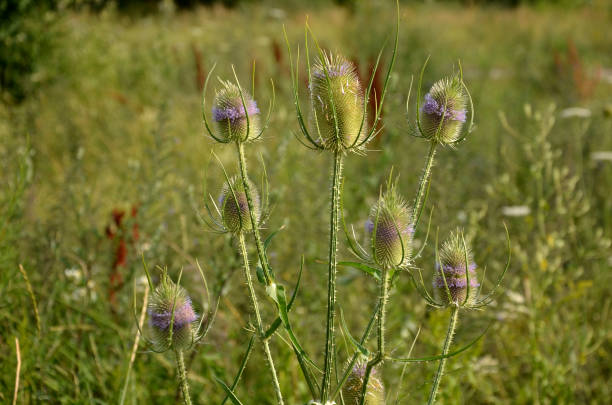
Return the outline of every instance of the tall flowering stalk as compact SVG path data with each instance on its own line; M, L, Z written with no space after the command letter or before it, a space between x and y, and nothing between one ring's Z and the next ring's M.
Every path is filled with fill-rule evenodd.
M307 25L305 41L312 125L309 130L300 106L298 85L299 81L299 55L294 71L292 58L290 57L296 112L302 138L295 136L307 148L320 151L328 151L333 154L331 178L330 213L328 263L328 282L325 351L320 397L322 403L328 402L331 390L332 364L335 360L336 277L337 269L337 238L340 216L341 187L343 176L343 162L345 155L351 152L363 154L367 144L376 134L376 125L380 117L391 71L394 65L397 50L398 32L396 31L393 55L385 79L384 84L371 129L366 128L366 112L371 93L373 80L380 60L379 54L372 76L367 87L364 88L358 77L355 66L340 54L327 53L322 50L309 27ZM309 34L313 38L317 51L317 56L314 66L310 64L308 40ZM291 48L285 32L288 48L291 56ZM398 7L398 29L399 31L399 5Z
M208 77L204 86L203 107L203 116L205 125L211 137L221 143L235 143L240 170L239 178L230 179L226 173L226 183L218 202L219 206L214 205L220 217L220 221L213 219L214 225L222 231L232 232L237 238L243 262L243 268L256 321L257 334L261 340L267 363L272 379L275 393L278 404L283 405L283 398L275 366L261 316L257 296L254 289L244 233L253 233L259 261L262 269L262 277L268 294L272 294L276 287L265 253L259 229L261 222L262 203L256 190L248 175L244 145L260 138L268 124L274 100L270 102L269 112L265 123L262 128L259 108L250 94L243 90L234 71L235 83L221 80L221 89L216 93L212 109L213 120L216 128L216 134L211 130L204 110L205 94L208 82Z

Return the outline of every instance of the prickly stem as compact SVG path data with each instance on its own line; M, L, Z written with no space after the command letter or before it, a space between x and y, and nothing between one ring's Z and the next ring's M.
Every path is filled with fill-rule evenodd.
M190 405L192 404L189 391L189 387L187 378L187 374L185 366L184 359L183 351L179 350L175 350L176 357L177 369L181 391L183 396L183 400L185 405Z
M448 327L447 333L444 344L443 348L442 355L448 354L452 341L458 317L459 307L458 305L454 305L451 310L451 314ZM444 370L447 358L442 358L439 363L438 369L435 376L428 402L428 405L434 405L438 389Z

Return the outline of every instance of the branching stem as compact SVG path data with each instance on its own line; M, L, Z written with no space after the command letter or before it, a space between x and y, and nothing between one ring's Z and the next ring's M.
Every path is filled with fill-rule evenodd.
M380 363L384 360L385 354L385 339L384 335L386 314L386 304L388 300L389 274L389 269L385 266L382 270L378 308L379 308L378 318L377 343L377 351L375 357L368 362L366 368L360 395L360 405L365 405L366 394L369 381L372 370Z
M443 348L442 355L447 355L449 352L458 318L459 306L455 304L452 308L447 333L444 344ZM442 377L447 359L448 358L441 358L439 364L439 366L435 376L428 402L428 405L434 404L438 389L440 381Z

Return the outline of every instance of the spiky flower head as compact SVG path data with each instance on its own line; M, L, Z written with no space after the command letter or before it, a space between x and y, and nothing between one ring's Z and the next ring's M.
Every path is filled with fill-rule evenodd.
M367 364L363 362L357 362L354 366L350 374L342 388L343 398L346 405L359 405ZM380 377L378 375L376 369L372 369L367 386L364 404L367 405L383 405L385 398L385 389Z
M436 82L425 96L424 101L421 107L420 126L424 136L429 139L434 140L443 144L452 144L460 139L462 127L466 121L467 115L467 109L468 98L462 81L459 74L451 78L445 78Z
M360 139L365 136L364 98L362 86L359 80L355 66L342 56L323 53L312 67L310 82L310 92L314 126L316 131L321 137L322 147L329 150L343 150L350 149L359 143Z
M390 185L371 209L370 216L365 225L368 233L371 239L372 257L377 264L381 266L392 267L401 267L407 263L410 257L412 237L414 232L414 229L411 223L411 215L410 210L394 185Z
M241 89L236 85L228 81L221 81L221 88L217 91L213 102L212 113L216 127L221 138L225 141L236 141L245 142L253 139L259 136L260 128L260 112L256 102L249 93Z
M151 341L157 350L184 350L190 347L197 339L197 324L198 316L194 309L190 298L185 289L173 282L168 275L166 271L162 272L160 283L153 292L148 305L149 325L151 332Z
M222 221L227 230L236 234L245 231L252 230L252 226L246 193L241 178L235 177L225 183L218 201L221 213ZM255 217L258 223L261 217L261 208L260 197L254 184L248 179L251 194Z
M464 240L462 231L459 229L452 233L448 239L444 242L440 251L440 263L436 263L436 273L433 282L433 287L439 300L445 305L456 304L462 306L471 304L476 296L479 285L475 271L476 267L470 247Z

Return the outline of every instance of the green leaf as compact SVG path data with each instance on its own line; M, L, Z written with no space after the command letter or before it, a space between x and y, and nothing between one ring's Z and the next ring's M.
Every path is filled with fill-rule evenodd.
M362 263L356 262L343 261L336 264L339 266L351 267L355 269L359 270L373 277L379 282L381 278L381 274L380 270L373 268Z
M369 356L369 351L363 346L355 339L354 339L349 330L345 322L345 321L342 309L340 312L341 326L343 331L348 337L350 341L353 345L361 354L365 356Z
M263 285L265 285L265 278L262 267L261 266L257 266L256 269L256 275L259 282Z
M215 378L215 379L218 384L222 386L222 387L225 391L234 405L243 405L241 401L237 398L231 389L220 379L216 377Z

